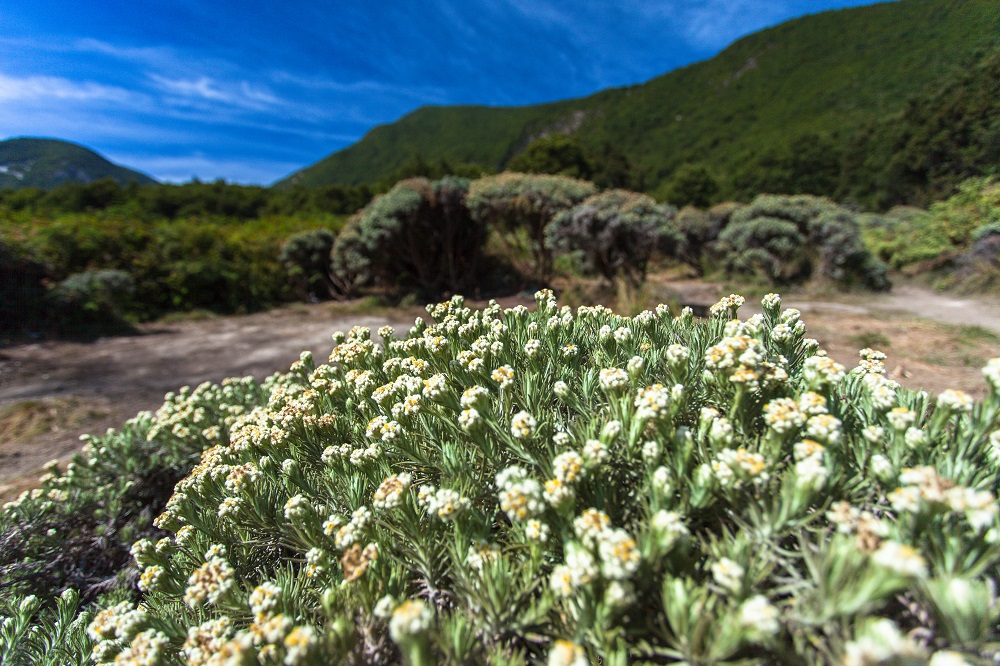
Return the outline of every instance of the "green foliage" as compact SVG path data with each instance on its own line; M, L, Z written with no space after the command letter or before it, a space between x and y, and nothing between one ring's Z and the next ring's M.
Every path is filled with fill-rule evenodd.
M903 203L925 206L953 194L963 180L976 176L996 176L1000 157L1000 125L996 111L1000 103L1000 49L995 46L981 57L963 63L922 94L910 99L899 113L863 127L850 142L841 194L855 197L883 208Z
M467 202L472 217L481 224L490 226L500 232L500 238L507 244L510 256L530 256L530 270L537 278L544 279L551 275L552 263L551 252L545 243L545 229L558 213L568 210L597 192L593 183L562 176L503 173L478 179L471 184Z
M676 209L658 204L648 196L624 190L609 190L589 197L571 209L558 213L545 229L547 247L557 254L580 253L588 269L602 275L610 284L616 276L624 276L631 286L638 287L645 279L648 262L656 251L667 257L673 255L680 241L680 236L672 222Z
M332 270L331 255L336 237L332 232L326 229L300 232L288 239L283 246L278 258L299 293L308 300L312 300L329 298L335 290L330 275Z
M194 181L180 185L152 184L142 186L132 183L124 187L109 178L86 183L66 183L47 190L35 188L0 190L0 211L27 212L46 217L55 217L68 213L106 212L148 220L204 218L224 218L232 220L257 220L283 216L311 216L320 217L353 213L369 202L375 191L386 191L392 185L346 187L331 185L310 189L298 185L280 188L269 188L229 184L221 180L209 183Z
M666 201L675 206L687 206L706 207L713 202L719 191L719 184L708 168L701 164L686 163L678 167L667 182L659 188L657 198Z
M130 274L136 285L135 294L123 314L132 319L147 319L169 312L202 309L227 313L257 310L288 300L291 296L289 279L278 259L283 242L295 233L321 226L337 228L339 219L326 217L271 217L250 221L221 218L144 219L112 212L39 217L23 212L0 216L0 231L15 239L50 269L51 278L60 282L75 273L96 270L119 270Z
M807 195L791 196L762 195L733 213L729 223L719 236L714 251L722 256L727 270L740 274L759 274L776 283L787 283L820 277L848 287L855 286L876 290L888 290L887 268L868 251L862 242L856 214L826 199Z
M947 200L933 204L928 211L906 208L895 208L885 215L864 217L864 234L867 245L892 267L913 274L928 273L941 280L941 285L967 291L982 291L995 292L1000 284L1000 183L991 179L977 178L965 181L958 188L958 192Z
M437 181L415 178L399 182L387 193L376 197L349 222L334 244L332 258L334 281L346 295L352 293L369 278L388 289L434 294L469 286L476 277L485 234L485 224L474 222L466 205L469 180L448 176Z
M777 192L812 192L873 203L872 193L859 191L873 181L871 174L856 173L855 166L871 159L871 166L884 165L894 152L861 150L843 158L845 182L830 179L834 158L845 152L858 128L890 118L873 136L891 127L910 100L958 72L969 69L968 95L979 89L985 115L961 114L966 119L950 127L948 113L927 126L926 138L914 142L912 156L932 163L938 153L932 137L940 136L948 154L963 145L963 127L981 126L984 138L998 101L986 79L984 71L970 66L977 55L995 47L1000 30L1000 8L994 0L908 0L825 12L796 19L742 38L712 58L660 76L644 84L602 91L585 98L526 107L500 108L477 106L425 107L369 132L362 140L283 180L311 185L366 183L383 179L416 154L430 161L473 162L487 170L502 169L531 137L571 131L595 169L594 180L605 187L628 187L653 192L684 163L702 162L720 182L719 200L741 195L729 180L762 157L769 166L760 174L773 184L765 189ZM636 176L631 183L601 181L603 145L619 150ZM788 171L793 164L821 165L818 173ZM827 139L821 146L809 145L807 136ZM975 140L981 148L998 145Z
M84 626L91 620L89 612L81 611L79 594L74 589L67 589L54 601L54 607L47 606L35 596L7 596L0 601L0 615L5 621L0 628L0 662L8 666L87 666L90 662L91 653Z
M723 202L705 211L692 207L685 207L677 214L674 223L681 238L677 254L680 260L694 269L700 274L704 274L710 247L717 239L722 229L727 225L732 214L743 205L732 202Z
M58 284L45 296L53 303L57 328L63 333L78 336L93 336L130 330L123 314L130 308L136 289L135 281L127 272L112 269L74 273Z
M304 665L339 663L714 663L987 662L996 648L998 611L990 584L1000 573L997 449L1000 445L1000 358L987 362L984 400L947 390L934 400L885 378L884 354L866 348L851 372L822 353L793 309L783 311L777 295L765 296L761 314L740 322L738 295L721 300L707 320L671 316L666 306L625 318L601 307L564 310L543 290L536 310L490 306L474 313L459 298L427 308L433 323L418 321L404 339L383 328L377 344L363 326L336 336L329 366L305 356L248 404L208 390L198 405L175 401L143 426L195 448L208 446L154 522L174 536L136 541L131 551L139 568L140 603L110 598L97 613L71 621L72 598L45 615L34 598L6 600L0 644L34 655L67 624L69 654L87 640L98 663L138 661ZM70 471L45 480L41 492L3 508L0 518L35 532L38 511L55 511L55 490L74 498L83 478ZM106 483L115 486L124 452L96 448L86 454L108 466ZM226 412L234 416L213 438L197 431Z
M957 193L945 201L935 203L926 211L911 209L895 209L882 218L869 219L866 224L866 237L869 244L879 256L894 268L902 269L930 261L946 261L969 249L979 229L1000 223L1000 183L989 179L978 178L966 181L959 186Z
M830 195L837 191L841 179L842 148L838 142L827 136L810 133L766 149L758 156L747 159L733 176L733 191L737 198L749 199L762 193Z
M561 175L587 180L592 178L594 169L579 143L574 137L563 134L553 134L534 141L522 152L509 161L506 166L508 170L525 173Z
M44 281L48 276L49 271L43 264L30 258L23 249L12 243L6 242L0 236L0 336L20 336L37 331L45 326L48 312Z

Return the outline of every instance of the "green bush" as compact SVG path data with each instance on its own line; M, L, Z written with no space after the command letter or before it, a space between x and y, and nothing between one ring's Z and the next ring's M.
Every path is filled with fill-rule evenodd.
M593 176L594 166L579 143L574 137L563 134L553 134L535 140L523 151L510 160L506 166L509 171L525 173L559 175L588 180Z
M649 196L624 190L610 190L589 197L573 208L556 215L546 228L546 245L556 254L580 253L588 269L602 275L610 284L616 276L623 276L635 288L645 280L648 262L656 251L668 256L673 255L681 239L672 221L677 209L658 204Z
M125 313L131 319L146 320L169 312L201 309L227 313L259 310L289 300L292 295L287 274L278 259L283 241L295 233L321 226L336 228L338 220L330 217L304 218L274 217L252 221L188 218L172 220L150 220L117 213L98 213L41 217L21 213L0 217L0 231L15 239L48 267L52 281L61 281L76 273L117 269L131 275L137 287Z
M52 304L51 318L59 333L88 336L127 331L131 328L124 316L132 301L136 290L135 282L129 274L120 270L100 270L75 273L56 285L46 296Z
M431 294L471 287L476 276L485 236L484 226L471 219L465 202L470 181L461 178L445 177L437 181L418 178L400 181L387 193L379 196L352 218L333 247L332 264L336 282L345 293L351 293L368 279L390 289Z
M857 214L826 199L807 195L789 196L761 195L746 206L733 213L728 225L720 234L713 251L722 256L726 269L737 274L758 273L777 283L800 281L815 277L821 277L847 287L857 286L874 290L888 290L887 268L868 251L862 241Z
M743 299L732 295L716 304L708 321L670 315L664 305L628 319L601 308L560 309L547 291L538 293L538 309L490 307L473 313L458 298L429 308L434 324L418 320L405 338L380 329L381 345L362 327L336 337L330 365L315 365L308 355L271 386L266 406L242 415L177 486L156 523L175 537L134 543L142 601L115 603L77 623L65 642L76 656L91 642L97 663L296 664L363 663L631 663L948 663L988 661L997 640L998 609L989 582L1000 575L996 490L1000 471L1000 358L987 363L982 403L957 390L931 397L903 389L885 376L884 355L865 348L858 367L848 372L807 339L800 317L771 293L762 302L764 313L743 321L735 319ZM70 625L38 612L38 600L14 600L0 635L0 651L11 652L8 627ZM53 491L75 492L70 472L47 479L40 493L4 508L5 519L26 522ZM19 631L18 654L38 654L46 632ZM168 429L194 446L210 445L191 431Z
M686 206L707 207L715 200L720 188L717 180L706 166L699 164L685 163L676 169L667 182L660 189L661 194L657 198L676 206Z
M683 262L697 271L699 275L704 273L711 246L717 239L722 229L727 225L732 214L743 205L732 202L723 202L705 211L689 206L680 210L674 221L681 238L677 257Z
M564 176L503 173L478 179L471 184L467 201L473 219L494 229L507 248L509 257L517 259L527 255L530 264L527 268L536 278L545 279L551 275L552 255L545 242L545 228L558 213L572 208L596 192L596 187L591 183Z
M289 238L282 247L278 258L299 294L308 300L327 299L333 294L334 288L330 275L332 270L331 255L336 237L330 230L321 229L299 233Z

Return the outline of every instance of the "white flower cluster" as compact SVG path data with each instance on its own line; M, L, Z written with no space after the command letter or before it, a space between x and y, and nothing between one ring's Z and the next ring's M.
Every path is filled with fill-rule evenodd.
M386 478L375 492L373 500L373 507L381 509L388 510L395 508L401 504L404 494L409 487L411 482L411 474L404 472L397 475L392 475Z
M737 449L726 448L719 452L715 461L712 462L712 470L722 487L736 487L745 481L760 485L768 480L767 463L764 457L760 454L750 452L742 447Z
M542 486L538 481L530 477L524 468L517 466L512 466L501 471L496 477L496 485L498 492L500 507L512 521L522 522L535 517L542 513L545 507L542 497Z
M611 393L626 389L629 385L629 376L627 372L618 368L605 368L600 371L599 376L599 382L602 389Z
M641 420L659 421L668 417L671 398L671 393L661 384L655 384L639 390L634 402L637 409L636 417Z
M235 585L234 573L228 561L222 557L212 557L192 573L188 579L183 599L186 604L192 608L198 608L206 604L214 604L224 597Z
M438 489L430 485L420 486L418 493L418 501L428 514L446 522L455 520L471 507L471 501L454 490L446 488Z
M900 487L887 494L887 499L898 512L918 513L929 511L947 510L963 515L975 530L981 531L995 524L1000 511L995 496L989 491L957 486L939 475L933 467L923 466L903 469L899 476Z

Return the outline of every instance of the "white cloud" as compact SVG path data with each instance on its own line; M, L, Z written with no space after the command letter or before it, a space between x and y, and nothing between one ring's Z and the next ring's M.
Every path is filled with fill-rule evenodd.
M446 91L439 87L415 85L410 86L371 80L363 80L344 82L321 76L300 75L286 71L276 71L271 75L271 79L274 83L292 85L316 91L320 90L353 95L368 93L399 97L406 97L426 103L444 103L447 99Z
M659 0L645 0L635 4L635 10L651 20L668 26L694 47L709 50L719 49L740 37L778 22L795 14L784 0L678 0L670 3Z
M14 77L0 73L0 101L56 99L61 100L90 101L100 100L116 102L125 102L131 95L126 89L87 81L74 81L60 77L42 76Z

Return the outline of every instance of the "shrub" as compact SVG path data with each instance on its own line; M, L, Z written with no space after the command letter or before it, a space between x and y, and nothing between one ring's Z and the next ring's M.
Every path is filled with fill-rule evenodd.
M72 274L55 286L47 296L53 304L52 318L57 329L64 334L72 333L78 335L98 335L105 332L120 332L131 328L124 317L136 288L135 282L128 273L118 270L97 270Z
M685 163L676 169L669 180L662 187L662 199L676 206L688 206L707 207L715 198L719 191L718 182L706 166L699 164Z
M963 182L955 195L946 200L934 204L926 211L909 208L896 208L887 213L880 224L868 222L866 232L869 242L883 259L895 268L921 270L927 262L950 267L951 261L968 250L978 239L979 229L1000 223L1000 183L990 179L974 178Z
M49 464L40 489L27 493L0 511L0 587L5 595L36 594L47 602L70 586L82 593L84 601L92 601L100 595L120 587L133 591L138 571L126 568L130 561L129 549L138 538L158 539L166 534L154 528L151 521L162 511L175 483L189 472L203 450L214 445L228 443L230 429L239 416L264 403L267 389L259 386L250 378L225 380L221 385L207 383L168 394L162 407L154 414L142 413L121 428L97 437L87 437L84 448L61 473L56 462Z
M562 134L553 134L535 140L523 151L510 160L506 167L511 171L525 173L559 175L582 179L592 179L595 166L588 157L576 138Z
M481 224L488 225L498 232L500 238L508 247L510 255L526 255L530 257L530 270L538 279L546 279L552 272L552 255L545 243L545 228L558 213L570 209L597 191L592 183L563 176L504 173L479 179L471 184L467 201L471 216ZM525 242L521 243L518 234L524 234Z
M376 197L350 221L333 248L332 263L336 281L345 292L352 292L370 278L389 288L435 294L468 286L476 274L485 236L484 227L471 219L465 201L470 181L460 178L446 177L433 182L422 177L401 181L387 193Z
M637 286L645 280L648 262L655 251L671 256L678 246L680 237L671 221L677 211L669 206L659 205L649 196L623 190L612 190L591 196L570 210L558 213L546 228L546 244L555 254L581 253L588 268L600 274L610 283L616 276L623 275L632 286Z
M335 289L330 276L332 270L331 255L336 237L330 230L318 229L297 234L288 239L282 247L279 260L286 270L290 280L301 295L310 301L322 298L329 298Z
M791 196L760 195L750 204L733 213L729 224L720 235L714 251L722 255L726 269L736 273L761 273L769 279L779 283L805 280L811 277L821 276L844 286L858 286L875 290L888 290L887 268L871 255L862 242L856 214L826 199L807 195Z
M705 261L712 243L717 240L722 229L727 225L732 214L742 206L734 202L725 202L716 205L706 211L689 206L680 210L675 219L674 223L680 235L680 242L677 253L679 259L696 270L699 274L703 274Z
M736 321L742 297L720 300L709 320L695 322L687 311L674 319L664 306L629 319L599 308L559 309L548 292L538 293L539 307L469 311L460 298L428 308L436 323L418 322L404 339L383 328L379 345L363 327L337 336L330 365L314 365L308 356L272 387L266 407L241 416L178 485L158 523L175 538L134 544L144 598L104 608L88 625L96 660L226 663L490 663L686 662L867 663L890 660L988 659L995 647L997 610L989 583L1000 573L996 542L1000 391L1000 358L988 362L986 399L979 403L957 390L936 397L904 390L884 376L883 355L868 348L852 372L820 353L797 316L772 293L763 299L763 314ZM73 487L56 476L40 492ZM32 646L45 638L25 631Z

